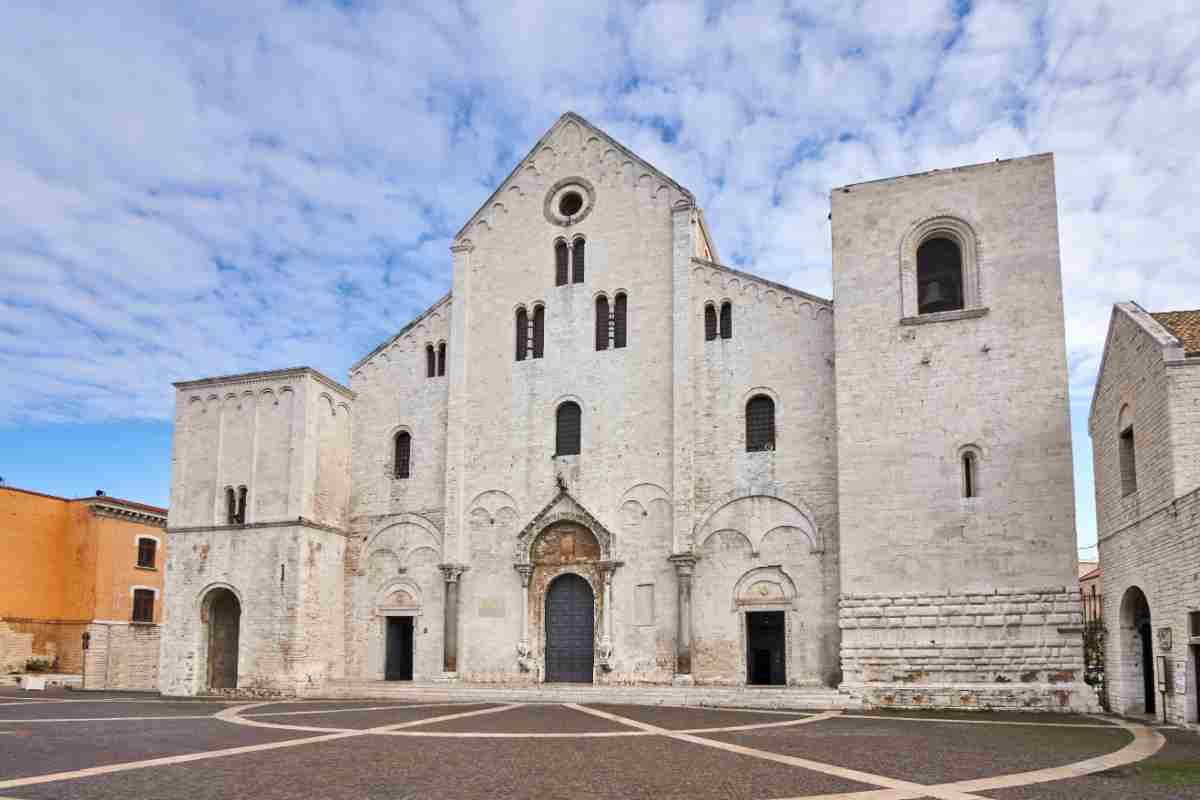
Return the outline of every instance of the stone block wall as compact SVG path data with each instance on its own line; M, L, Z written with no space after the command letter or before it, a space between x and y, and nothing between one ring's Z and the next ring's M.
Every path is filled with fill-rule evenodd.
M91 635L90 646L85 653L85 663L83 689L157 691L161 637L161 625L114 623L93 623L86 628Z
M61 673L77 674L81 667L81 634L87 627L87 623L66 621L46 621L23 619L0 619L0 672L23 671L29 659L34 658L47 660L53 669Z

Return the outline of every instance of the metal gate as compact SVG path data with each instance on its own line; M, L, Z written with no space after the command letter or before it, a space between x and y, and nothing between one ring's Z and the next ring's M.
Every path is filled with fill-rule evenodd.
M594 597L588 582L578 575L567 574L553 580L546 597L546 682L593 682L594 629Z

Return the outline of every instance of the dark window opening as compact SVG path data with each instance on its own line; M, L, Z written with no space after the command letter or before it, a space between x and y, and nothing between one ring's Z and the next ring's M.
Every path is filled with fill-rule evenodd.
M562 240L555 241L555 286L567 285L568 281L568 248L566 242Z
M152 539L143 538L138 540L138 545L137 566L144 568L154 568L156 559L157 542Z
M609 343L609 304L607 298L602 295L596 299L595 312L595 347L597 351L607 350Z
M428 344L426 347L426 357L427 377L431 378L435 376L436 372L436 358L434 348L432 344Z
M544 336L545 308L540 305L534 308L533 327L533 358L538 359L542 358L544 353Z
M152 623L154 616L154 605L155 595L152 590L140 589L134 589L132 620L134 622L147 623Z
M577 192L566 192L560 199L559 204L559 211L562 216L567 217L571 217L579 213L583 206L583 197Z
M443 342L438 345L437 356L437 376L444 376L446 371L446 344Z
M394 477L398 479L406 479L410 478L411 458L411 435L406 431L401 431L395 436L394 445Z
M1191 611L1189 614L1189 635L1194 638L1200 637L1200 611Z
M246 518L246 509L248 490L244 485L238 488L236 519L236 524L245 524Z
M1122 491L1125 496L1137 491L1136 459L1133 426L1129 425L1119 436L1119 455Z
M917 251L917 271L918 313L923 314L962 309L964 307L962 257L958 244L948 238L933 238L921 244Z
M566 402L558 407L556 414L556 443L555 456L578 455L581 449L581 410L578 404L571 402Z
M746 448L748 452L770 451L775 449L775 433L774 404L772 399L764 395L757 395L747 403L746 412Z
M516 314L515 327L515 337L516 361L524 361L527 355L528 339L528 314L525 308L519 308Z
M572 263L573 271L572 283L580 283L584 281L585 275L585 242L582 238L578 238L573 243Z
M712 304L706 304L704 311L705 341L711 341L717 339L718 327L716 310Z
M721 307L720 312L720 338L729 340L732 336L732 308L730 302L724 302Z
M226 487L226 523L230 525L236 524L237 518L237 504L235 490L230 487Z
M963 497L968 498L973 498L978 496L977 488L976 463L976 457L972 452L963 453L962 460L963 486Z
M621 293L616 295L614 301L613 332L613 348L622 348L626 347L627 339L627 298L625 294Z

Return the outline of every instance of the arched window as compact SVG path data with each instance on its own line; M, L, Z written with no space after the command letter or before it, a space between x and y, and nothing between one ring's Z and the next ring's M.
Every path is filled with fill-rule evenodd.
M721 304L720 315L720 338L729 340L732 336L732 309L730 301L727 301Z
M525 308L521 307L516 311L515 328L515 345L516 361L521 361L526 360L528 344L528 314Z
M595 311L595 346L597 351L607 350L609 343L609 304L606 296L602 295L596 298Z
M394 477L398 479L406 479L410 478L411 462L411 435L406 431L402 431L396 434L394 441Z
M435 376L436 372L436 358L434 348L432 344L427 344L426 349L426 355L427 377L431 378Z
M578 455L581 449L581 410L578 404L569 401L561 404L558 408L556 414L556 437L555 456Z
M226 523L230 525L236 524L237 516L237 503L235 490L231 487L227 487L225 491L226 499Z
M918 313L923 314L962 309L964 305L962 255L959 245L949 238L935 237L925 241L917 248L917 285Z
M716 308L710 303L705 305L704 311L705 341L715 340L717 336L718 328Z
M1120 476L1123 495L1128 495L1137 491L1136 457L1132 414L1128 405L1121 409L1118 420L1119 444L1118 452Z
M618 293L614 299L613 330L613 348L622 348L626 347L627 339L627 296L623 293Z
M772 399L765 395L756 395L747 402L746 413L746 452L770 451L775 449L775 436L774 403Z
M539 305L534 308L533 327L533 358L538 359L542 358L544 353L544 333L545 311L544 306Z
M246 486L241 486L238 490L237 501L236 524L245 524L246 516L246 510L248 490Z
M584 281L585 273L585 241L581 238L576 238L573 243L572 265L573 269L572 283L580 283Z
M559 239L555 243L555 286L562 286L568 284L568 247L564 240Z
M974 452L966 451L961 455L962 483L962 496L965 498L974 498L978 496L978 491L977 458Z
M438 344L437 357L437 376L444 376L446 368L446 343L443 342Z

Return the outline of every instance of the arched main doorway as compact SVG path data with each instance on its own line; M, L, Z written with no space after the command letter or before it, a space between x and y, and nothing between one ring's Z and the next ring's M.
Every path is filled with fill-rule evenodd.
M227 588L215 588L206 596L203 607L203 617L207 624L207 689L237 689L241 607L237 596Z
M588 582L579 575L568 573L556 578L550 585L546 599L546 682L593 682L594 645L594 595Z
M1156 693L1155 689L1153 633L1150 608L1146 596L1139 587L1129 587L1122 599L1120 615L1121 629L1121 664L1123 673L1121 690L1123 698L1124 712L1154 714L1156 710Z

